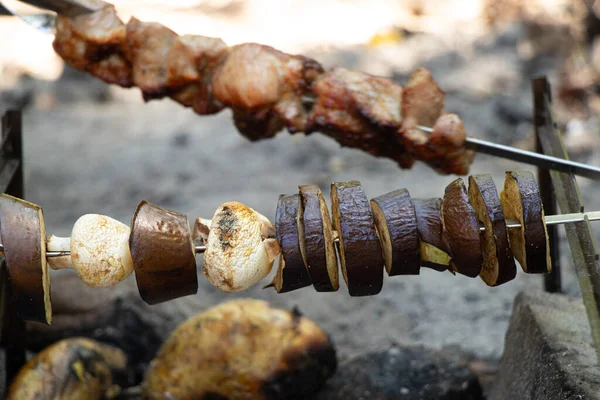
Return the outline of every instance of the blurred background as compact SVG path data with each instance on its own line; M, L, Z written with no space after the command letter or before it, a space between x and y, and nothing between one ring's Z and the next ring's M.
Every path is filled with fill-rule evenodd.
M444 187L456 177L439 175L420 163L405 171L389 160L378 159L353 149L342 149L335 141L317 133L308 137L282 132L272 139L252 144L235 131L229 111L203 118L167 99L144 103L138 90L113 87L65 67L52 50L52 36L40 33L16 18L0 17L0 109L24 108L25 197L43 207L48 232L67 236L77 218L86 213L106 214L128 224L141 199L197 217L211 218L219 204L235 200L249 205L273 220L279 194L296 192L298 184L318 183L328 197L330 181L360 179L370 198L400 188L407 188L413 197L442 197ZM168 0L113 0L125 22L132 14L141 20L161 22L176 31L223 38L228 45L255 41L287 52L307 54L327 67L342 66L392 78L403 85L414 69L426 66L446 93L446 110L460 114L470 136L533 150L531 77L547 74L555 93L554 108L573 160L600 165L599 88L600 79L599 4L593 1L539 0ZM195 302L201 309L234 297L266 298L278 306L297 307L331 334L342 360L362 352L399 343L418 343L437 348L452 346L484 358L497 359L501 354L515 293L542 288L542 277L519 273L515 281L490 289L480 280L423 269L421 276L385 278L382 294L368 298L350 298L344 284L337 293L323 294L308 288L280 296L271 289L255 289L231 296L212 288L202 276ZM479 154L469 173L490 173L501 188L506 169L534 169L534 167ZM580 296L565 240L561 244L565 290L569 296ZM579 179L586 208L600 210L600 183Z

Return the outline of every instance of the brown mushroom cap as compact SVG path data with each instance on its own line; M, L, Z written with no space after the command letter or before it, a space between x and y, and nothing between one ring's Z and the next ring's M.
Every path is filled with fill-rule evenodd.
M6 194L0 194L0 232L13 295L20 315L24 320L40 322L50 325L52 320L52 312L50 292L50 279L48 266L46 260L46 234L42 208L26 201Z
M442 221L444 230L447 234L454 256L452 262L458 273L470 277L477 277L481 271L483 260L483 254L481 249L480 226L475 211L469 202L467 190L462 179L458 178L446 187L444 196L441 207Z
M331 192L333 225L340 235L338 245L343 275L351 296L364 296L377 294L381 291L383 283L383 267L384 263L380 241L377 234L369 201L359 181L331 183Z
M303 244L308 271L314 287L317 292L330 292L339 290L339 273L337 257L333 238L332 225L327 205L321 191L317 185L300 185L299 190L302 202L303 238L301 238L301 250Z
M69 338L55 343L43 350L23 366L9 388L7 400L26 400L49 399L72 400L100 400L108 398L111 392L115 389L113 385L113 372L123 373L127 366L127 359L124 353L115 347L84 338Z
M299 229L301 212L300 205L300 196L296 194L294 195L281 195L279 196L275 219L276 223L276 234L277 240L281 248L281 257L279 261L278 271L273 280L272 285L278 293L284 293L305 287L312 284L303 258L300 243L300 231Z
M145 302L151 305L190 295L197 294L198 286L194 245L192 241L189 223L186 215L165 209L151 204L143 200L138 206L133 216L130 240L129 242L139 294Z
M500 196L502 207L506 218L519 221L522 227L521 229L509 229L509 235L511 250L525 273L549 273L552 269L548 236L545 224L543 207L539 190L535 178L530 171L506 171L504 186Z
M406 189L399 189L375 198L370 201L378 233L381 240L386 269L389 276L402 275L418 275L420 270L419 236L417 226L417 217L409 193Z
M180 325L164 343L149 367L142 386L144 398L217 399L297 399L311 398L334 372L337 366L335 350L327 334L312 321L294 312L272 308L266 301L241 299L223 303L191 318Z
M490 286L498 286L515 278L516 274L516 266L509 242L505 219L496 187L491 176L487 174L469 176L469 199L475 210L479 221L484 224L485 228L482 239L483 265L480 276L485 283Z

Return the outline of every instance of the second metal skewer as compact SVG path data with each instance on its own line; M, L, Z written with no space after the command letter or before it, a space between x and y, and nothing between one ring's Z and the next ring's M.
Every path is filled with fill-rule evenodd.
M586 219L591 222L596 221L600 221L600 211L592 211L592 212L564 214L545 216L545 225L554 225L571 223L582 222L586 220ZM46 251L46 257L57 257L68 256L70 255L70 251ZM521 224L517 221L506 219L506 225L508 229L516 229L521 228ZM196 254L203 254L206 250L206 246L195 246L195 250ZM0 244L0 255L4 253L4 248L2 244ZM482 232L486 230L483 226L479 228ZM334 241L340 241L337 237Z

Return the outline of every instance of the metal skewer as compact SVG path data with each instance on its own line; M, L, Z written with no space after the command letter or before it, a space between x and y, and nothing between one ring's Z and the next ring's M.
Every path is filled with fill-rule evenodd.
M600 221L600 211L590 211L592 212L578 213L574 213L555 215L545 216L545 225L555 225L582 222L586 219L591 222L596 221ZM68 256L70 255L70 251L46 251L46 257L57 257ZM521 224L518 221L506 219L506 225L508 229L516 229L521 228ZM206 246L195 246L195 250L196 254L203 254L206 250ZM0 242L0 254L3 254L4 250L4 246ZM482 232L486 230L483 226L479 228ZM339 241L339 237L333 240L335 241Z

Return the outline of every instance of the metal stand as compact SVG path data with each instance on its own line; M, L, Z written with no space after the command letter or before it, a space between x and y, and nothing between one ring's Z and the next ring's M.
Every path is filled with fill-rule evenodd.
M4 351L4 357L2 378L4 385L0 386L2 397L6 394L6 390L12 380L26 360L25 347L25 323L16 312L16 307L12 306L13 302L11 294L10 280L3 257L0 257L0 345ZM2 118L2 132L0 146L0 192L9 194L16 197L24 198L23 181L22 126L22 116L20 111L7 111Z
M589 222L586 217L585 221L565 225L566 233L586 310L597 355L600 362L600 270L598 248L595 242ZM539 142L544 154L561 158L568 159L561 135L554 121L551 106L551 92L549 83L545 77L540 77L532 79L532 85L534 101L534 122ZM583 208L579 188L573 174L564 173L552 170L550 176L555 196L560 208L561 213L583 212ZM559 245L555 242L554 249Z

